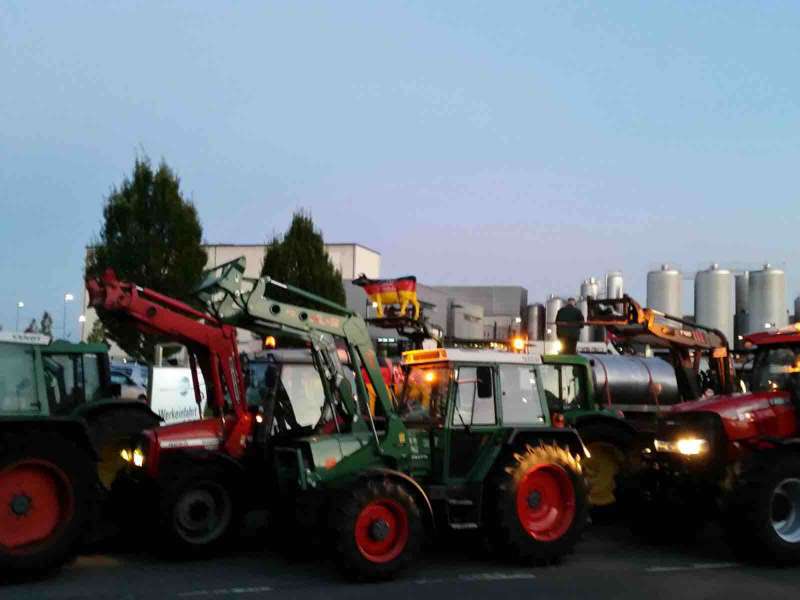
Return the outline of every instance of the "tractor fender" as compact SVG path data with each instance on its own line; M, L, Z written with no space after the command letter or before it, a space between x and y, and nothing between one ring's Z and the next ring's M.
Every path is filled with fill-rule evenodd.
M576 418L573 427L578 430L582 427L586 426L590 424L600 423L619 428L632 436L637 436L638 432L632 425L623 418L608 414L587 414Z
M24 435L26 436L41 433L60 435L74 443L94 460L99 458L91 440L87 426L84 419L68 417L53 417L45 419L34 419L16 418L0 421L0 454L5 453L4 440L5 436L11 434Z
M511 447L526 443L533 445L543 442L546 443L558 443L567 446L571 452L583 458L587 458L587 451L577 431L571 428L540 427L538 428L533 427L529 428L513 428L509 436L506 441L506 445Z
M412 477L400 471L386 468L374 468L366 471L360 475L359 479L367 479L375 477L384 477L396 480L407 485L418 502L424 509L426 522L432 531L435 529L435 522L432 504L427 494L421 485Z
M82 406L77 409L74 414L88 420L98 415L121 408L131 409L139 411L152 417L160 423L164 420L161 416L151 410L147 404L141 402L126 400L105 400L98 402L90 403Z

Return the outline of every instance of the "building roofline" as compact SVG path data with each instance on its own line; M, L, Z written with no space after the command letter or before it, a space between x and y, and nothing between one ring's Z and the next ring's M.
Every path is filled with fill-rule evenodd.
M263 243L206 243L200 244L204 247L266 247L270 242L265 242ZM359 247L369 251L380 256L381 253L371 248L359 243L341 242L325 242L324 246L350 246Z

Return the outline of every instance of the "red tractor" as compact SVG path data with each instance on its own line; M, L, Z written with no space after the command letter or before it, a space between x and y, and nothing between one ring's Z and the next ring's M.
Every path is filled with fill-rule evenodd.
M631 479L623 482L637 516L635 525L651 534L695 530L711 514L721 517L730 541L740 555L784 564L800 562L800 437L798 433L798 418L800 414L800 325L775 331L753 334L745 338L755 349L749 392L712 396L675 406L670 413L660 417L653 446L644 451L644 468Z

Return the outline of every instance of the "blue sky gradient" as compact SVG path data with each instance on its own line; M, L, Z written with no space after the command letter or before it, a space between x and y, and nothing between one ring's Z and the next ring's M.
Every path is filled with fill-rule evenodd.
M0 278L0 325L13 328L17 299L25 300L24 321L50 308L60 332L63 293L81 294L83 249L99 229L103 198L130 171L137 153L165 160L180 174L184 191L197 205L208 242L260 242L285 229L295 208L309 208L328 241L357 241L382 252L384 275L415 273L424 283L525 284L534 300L550 292L575 293L581 278L623 269L629 291L644 299L645 272L666 260L692 272L714 261L741 269L768 261L786 268L789 298L799 292L797 177L800 99L800 4L796 2L374 2L140 2L37 3L6 1L0 7ZM68 324L76 332L78 307L73 304Z

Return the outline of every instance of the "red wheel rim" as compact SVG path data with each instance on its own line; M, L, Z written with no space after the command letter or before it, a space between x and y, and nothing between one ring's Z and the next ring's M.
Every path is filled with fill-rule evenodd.
M31 545L46 542L58 533L66 522L71 518L74 508L74 501L68 478L58 467L46 461L26 460L10 466L0 472L0 546L14 552L23 552Z
M383 498L372 501L362 508L356 520L355 527L355 541L362 556L373 563L386 563L398 557L407 544L409 532L408 518L405 508L397 501L387 498Z
M575 492L569 475L563 468L557 465L548 464L536 466L529 470L518 483L516 498L517 514L523 529L532 537L539 541L554 541L565 534L574 520L576 510L575 501Z

